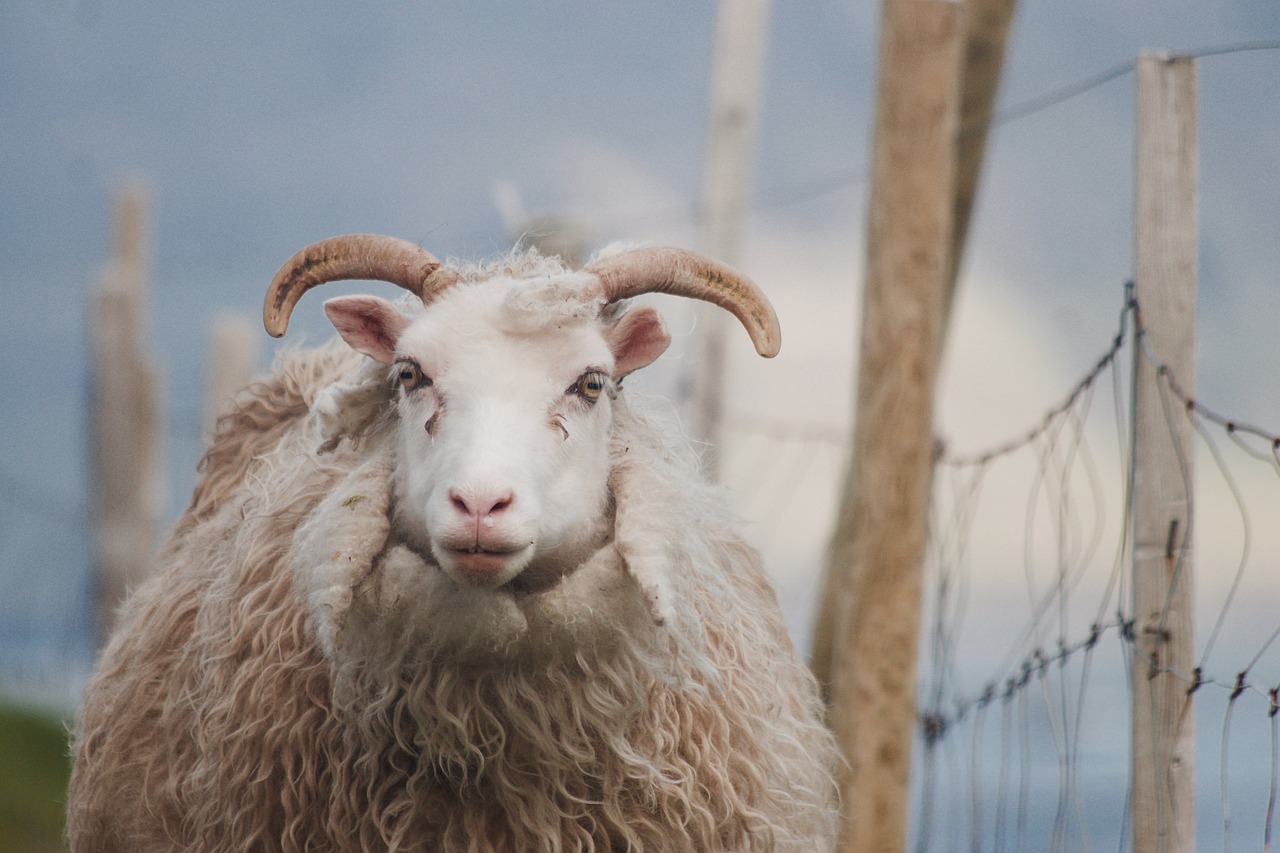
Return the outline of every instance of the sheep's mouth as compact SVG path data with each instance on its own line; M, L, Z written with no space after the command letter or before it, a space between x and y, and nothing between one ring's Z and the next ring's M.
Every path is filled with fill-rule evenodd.
M481 559L486 558L504 559L525 550L525 547L516 547L504 549L498 549L484 548L476 545L462 548L447 547L443 549L455 559L462 560L473 558Z
M459 548L447 547L441 548L452 564L459 567L468 573L482 575L492 573L497 574L506 572L514 564L521 564L527 561L530 550L530 546L506 548L487 548L474 546Z
M531 546L502 549L490 549L474 547L459 549L451 548L447 549L454 566L478 586L489 587L483 581L486 575L496 575L513 561L518 561L530 550ZM494 591L508 593L520 598L536 595L550 590L558 585L568 571L564 566L552 564L542 565L531 563L524 566L509 580L491 587Z
M533 546L505 548L483 548L476 544L460 548L446 546L440 543L425 548L405 542L426 563L451 576L455 583L509 595L518 599L539 595L557 587L569 570L561 565L540 565L533 563L525 566L510 579L500 584L492 585L485 583L486 575L496 574ZM452 571L445 568L445 562L452 566Z

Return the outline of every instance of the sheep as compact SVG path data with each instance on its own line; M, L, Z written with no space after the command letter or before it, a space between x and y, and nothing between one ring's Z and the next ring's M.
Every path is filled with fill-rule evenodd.
M323 307L343 341L285 353L270 376L250 386L219 421L191 500L158 557L158 572L131 596L90 680L77 721L67 824L76 851L392 850L397 851L817 851L833 847L839 810L833 773L838 759L813 678L796 658L757 553L744 541L720 491L702 481L696 456L669 410L623 391L624 377L656 360L671 340L656 310L627 300L654 290L711 301L736 314L764 356L781 344L774 310L752 282L726 266L678 249L630 249L602 257L578 272L528 249L482 265L445 265L417 245L377 235L351 235L314 244L287 261L268 289L263 322L278 337L304 291L343 278L388 280L413 293L393 302L364 294L330 299Z

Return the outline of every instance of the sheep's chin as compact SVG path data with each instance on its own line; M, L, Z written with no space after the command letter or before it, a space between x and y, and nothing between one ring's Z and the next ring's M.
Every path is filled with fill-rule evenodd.
M583 647L602 652L617 644L629 625L641 625L647 635L652 627L641 594L610 543L570 571L538 573L537 565L503 585L489 590L456 581L432 559L403 541L389 549L357 595L346 635L375 657L442 653L476 664L487 662L544 664L548 654L576 655Z

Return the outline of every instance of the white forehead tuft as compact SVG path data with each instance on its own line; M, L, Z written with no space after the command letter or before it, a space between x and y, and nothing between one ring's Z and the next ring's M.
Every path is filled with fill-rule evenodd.
M600 316L605 303L604 297L593 294L599 281L593 274L579 272L553 275L521 280L513 280L504 283L508 289L502 304L502 321L512 332L533 332L552 326L589 322Z

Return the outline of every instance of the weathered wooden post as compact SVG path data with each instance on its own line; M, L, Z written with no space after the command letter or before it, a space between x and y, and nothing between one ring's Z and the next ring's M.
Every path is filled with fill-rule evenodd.
M93 353L91 462L92 466L94 528L98 586L96 607L99 638L105 638L113 623L115 611L130 590L147 575L156 543L163 493L162 454L163 439L159 375L144 348L148 264L147 195L134 186L121 193L115 216L113 254L97 283L92 300L91 336Z
M1134 349L1132 515L1134 637L1132 765L1133 849L1136 853L1173 853L1195 849L1193 697L1186 680L1194 667L1192 593L1192 427L1178 400L1170 398L1163 371L1170 371L1184 395L1194 395L1194 327L1197 285L1197 159L1196 68L1193 59L1144 54L1137 64L1138 118L1136 149L1136 288L1141 337Z
M814 651L814 670L829 690L830 720L849 767L840 780L845 815L841 851L901 851L905 846L912 744L915 728L916 667L924 550L933 457L933 401L950 276L961 64L965 42L964 9L959 3L924 0L886 0L883 7L875 134L853 455L834 537Z

